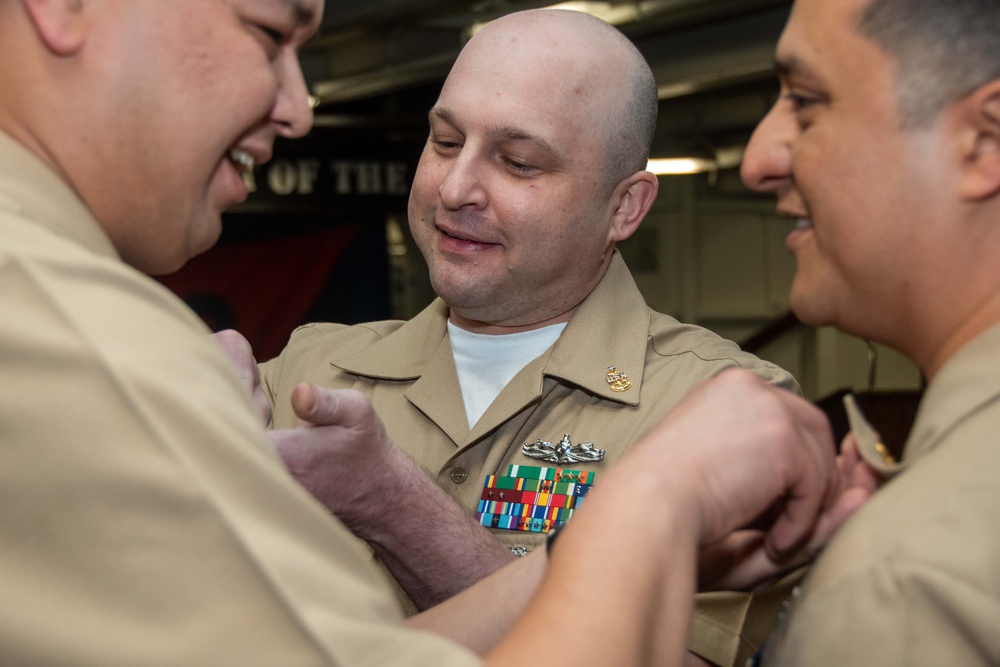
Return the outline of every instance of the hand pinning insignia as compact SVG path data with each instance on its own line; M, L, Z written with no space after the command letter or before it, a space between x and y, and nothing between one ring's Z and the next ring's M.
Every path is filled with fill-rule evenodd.
M630 381L629 381L626 373L620 372L613 366L608 366L606 379L612 391L617 392L622 392L626 391L632 386Z
M532 443L525 442L522 446L522 453L529 457L543 461L562 464L566 463L597 462L603 461L605 453L604 449L596 449L592 443L584 443L572 446L569 434L564 435L558 444L554 445L550 442L539 439Z

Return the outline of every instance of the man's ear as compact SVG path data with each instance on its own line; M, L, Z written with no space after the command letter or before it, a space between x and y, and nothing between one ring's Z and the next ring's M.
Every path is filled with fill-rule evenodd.
M1000 194L1000 80L995 80L980 87L964 100L968 113L965 131L968 139L962 147L963 153L963 171L960 183L960 194L965 198L971 200L981 200Z
M83 45L85 40L84 0L22 0L36 31L42 40L53 53L60 56L74 55Z
M639 171L621 182L615 191L617 205L613 213L609 238L613 242L621 241L630 237L636 230L649 211L656 198L658 190L658 181L656 176L647 171Z

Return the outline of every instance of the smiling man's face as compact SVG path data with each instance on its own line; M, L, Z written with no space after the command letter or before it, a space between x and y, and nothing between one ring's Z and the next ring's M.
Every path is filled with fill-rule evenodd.
M919 298L910 279L914 266L927 266L940 239L943 199L951 190L940 122L925 129L904 129L896 91L893 62L875 43L858 33L858 18L868 0L797 0L776 52L782 87L779 100L755 131L745 155L742 174L747 186L776 194L779 214L799 221L786 243L798 261L791 294L792 308L803 321L815 325L832 324L851 333L884 341L893 340L907 314L902 310Z
M93 30L94 61L102 68L97 121L107 123L106 134L93 138L93 149L72 180L127 262L149 273L171 272L218 240L221 212L248 196L240 173L250 163L269 160L276 135L299 137L312 127L308 96L297 58L297 49L317 29L323 8L320 0L132 0L104 4Z
M611 248L612 196L604 176L609 132L606 125L626 93L624 81L616 81L611 68L576 44L572 31L560 32L557 26L521 17L502 26L491 26L469 43L455 65L430 116L430 134L415 176L409 203L410 228L429 266L433 288L450 306L456 324L484 323L505 327L527 328L563 320L591 292L604 273Z

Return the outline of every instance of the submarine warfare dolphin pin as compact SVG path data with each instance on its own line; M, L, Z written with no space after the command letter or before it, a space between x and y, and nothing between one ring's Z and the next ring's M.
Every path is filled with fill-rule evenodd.
M592 443L584 443L572 446L569 434L564 434L560 442L554 445L550 442L539 439L532 443L524 442L522 446L522 453L528 457L548 462L563 464L567 463L596 462L604 461L605 449L596 449Z

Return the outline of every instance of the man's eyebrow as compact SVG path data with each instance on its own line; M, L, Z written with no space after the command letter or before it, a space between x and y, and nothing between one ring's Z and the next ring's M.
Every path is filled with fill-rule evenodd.
M514 141L531 143L539 149L553 156L558 157L559 153L544 139L530 132L514 127L503 125L498 125L487 128L487 135L498 141ZM451 111L445 107L435 106L429 113L429 119L432 124L437 119L458 129L459 124Z
M533 144L538 148L553 155L557 155L557 153L546 140L536 135L520 129L507 126L497 126L489 128L489 134L494 137L502 141L521 141Z
M453 113L445 107L435 106L428 112L429 121L432 122L436 119L453 126L457 125Z
M799 58L792 56L779 56L776 61L775 66L775 70L779 77L785 78L793 76L799 76L809 78L814 78L814 74L808 65Z

